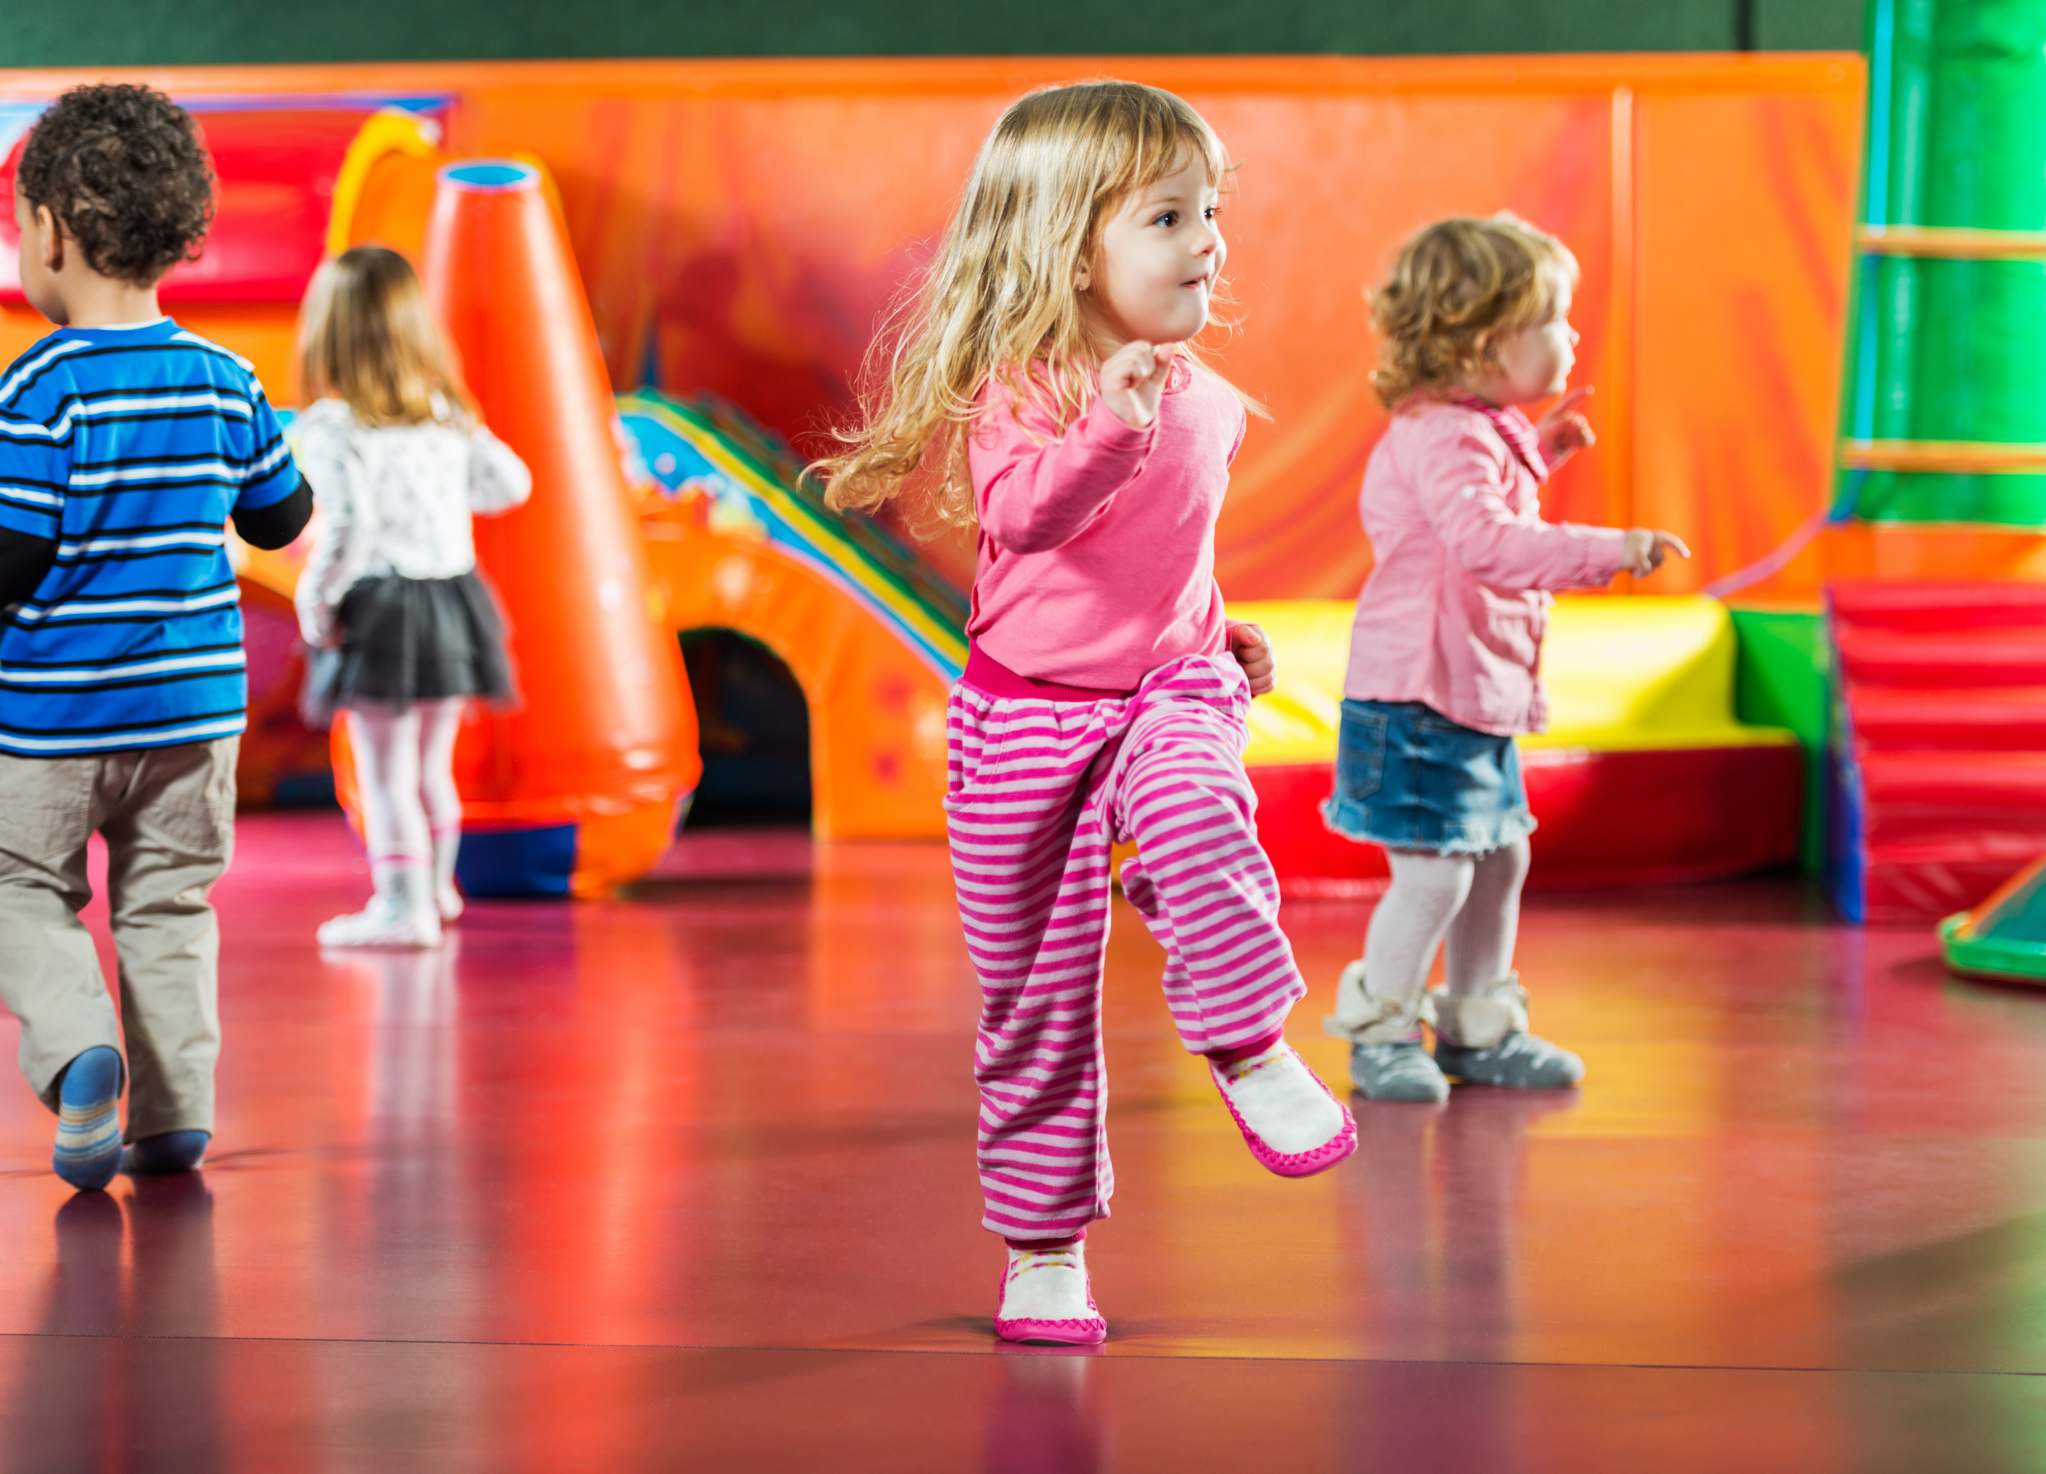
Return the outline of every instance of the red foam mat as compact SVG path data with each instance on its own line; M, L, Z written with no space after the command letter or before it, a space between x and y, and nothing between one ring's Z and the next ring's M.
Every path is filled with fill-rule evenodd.
M1909 847L1873 851L1864 876L1866 921L1878 924L1922 923L1975 907L2026 864L2038 859L2046 847L2039 837L1986 834L1966 845L1945 844L1920 850Z
M1891 751L1951 751L2006 752L2046 751L2046 688L1951 690L1861 687L1846 692L1853 730L1866 747Z
M2022 865L2046 850L2046 584L1841 584L1829 591L1846 752L1834 754L1841 789L1830 866L1837 903L1848 917L1877 922L1924 922L1973 906Z
M1988 627L1974 634L1863 628L1836 624L1835 639L1842 673L1850 682L1941 689L2046 685L2046 631Z
M1838 621L1861 628L1930 631L1973 631L1993 627L2046 627L2046 584L1997 582L1955 583L1846 582L1833 585L1829 591L1830 604Z
M1797 857L1804 776L1802 752L1794 746L1748 747L1616 752L1542 748L1522 754L1529 800L1539 826L1534 838L1530 886L1558 888L1676 883L1720 878L1793 863ZM1288 895L1370 894L1388 874L1382 850L1330 834L1318 811L1331 790L1332 768L1307 765L1250 768L1259 801L1259 834Z

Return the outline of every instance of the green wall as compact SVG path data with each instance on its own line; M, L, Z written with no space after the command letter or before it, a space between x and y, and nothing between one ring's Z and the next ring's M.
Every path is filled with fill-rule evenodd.
M2046 0L1874 0L1870 14L1890 16L1889 44L1873 48L1863 220L1871 225L2037 231L2046 221ZM2039 344L2046 339L2046 263L2036 260L1929 259L1884 255L1861 263L1849 339L1841 429L1854 439L2034 444L2046 439L2046 374L2041 370ZM2046 475L1842 471L1836 485L1854 495L1854 515L1866 520L2046 526Z
M1787 728L1797 736L1806 756L1806 788L1801 860L1806 873L1817 874L1823 864L1825 837L1825 751L1828 734L1830 649L1823 615L1817 612L1756 610L1736 607L1731 611L1739 646L1736 674L1735 713L1743 723Z
M1009 5L931 0L617 0L546 3L540 0L162 0L96 0L86 5L11 5L0 27L0 66L174 65L311 61L632 56L1299 53L1399 54L1628 50L1859 49L1862 0L1404 0L1014 0Z

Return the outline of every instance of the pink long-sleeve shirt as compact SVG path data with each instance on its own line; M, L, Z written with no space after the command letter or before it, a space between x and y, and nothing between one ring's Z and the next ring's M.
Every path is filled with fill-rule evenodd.
M1553 589L1603 585L1622 569L1623 530L1541 520L1538 477L1481 411L1456 404L1428 403L1396 415L1369 458L1359 508L1377 562L1358 601L1344 692L1350 699L1424 703L1457 723L1498 736L1542 731L1548 723L1547 699L1537 669Z
M1017 675L1066 686L1119 692L1134 690L1151 671L1182 656L1221 653L1227 648L1223 601L1213 573L1214 530L1247 421L1242 405L1221 380L1182 361L1174 364L1154 424L1141 432L1126 425L1099 398L1061 434L1042 406L1026 401L1016 413L1012 396L995 380L984 389L967 456L979 514L979 549L968 635L978 649Z

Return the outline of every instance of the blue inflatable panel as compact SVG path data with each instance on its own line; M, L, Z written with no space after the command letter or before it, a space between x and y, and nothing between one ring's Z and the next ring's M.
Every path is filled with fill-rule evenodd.
M577 859L577 825L464 832L455 870L462 890L468 896L482 898L567 898Z

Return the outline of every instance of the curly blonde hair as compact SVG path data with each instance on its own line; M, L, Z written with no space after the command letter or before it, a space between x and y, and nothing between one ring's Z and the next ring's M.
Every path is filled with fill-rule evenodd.
M1415 395L1454 387L1490 363L1500 338L1550 321L1564 286L1575 287L1579 263L1561 241L1504 211L1490 218L1452 217L1426 227L1407 242L1391 272L1370 295L1372 325L1380 340L1379 365L1370 379L1382 403L1395 411Z
M1187 103L1163 89L1103 79L1042 88L1012 103L984 142L935 258L896 307L868 356L858 424L834 432L843 449L808 468L826 478L831 506L869 510L899 499L908 525L925 535L975 522L975 507L963 450L979 392L995 376L1020 400L1035 400L1062 426L1084 412L1093 394L1089 370L1097 358L1084 329L1076 277L1098 250L1101 228L1125 199L1198 159L1212 186L1220 189L1231 168L1216 133Z

